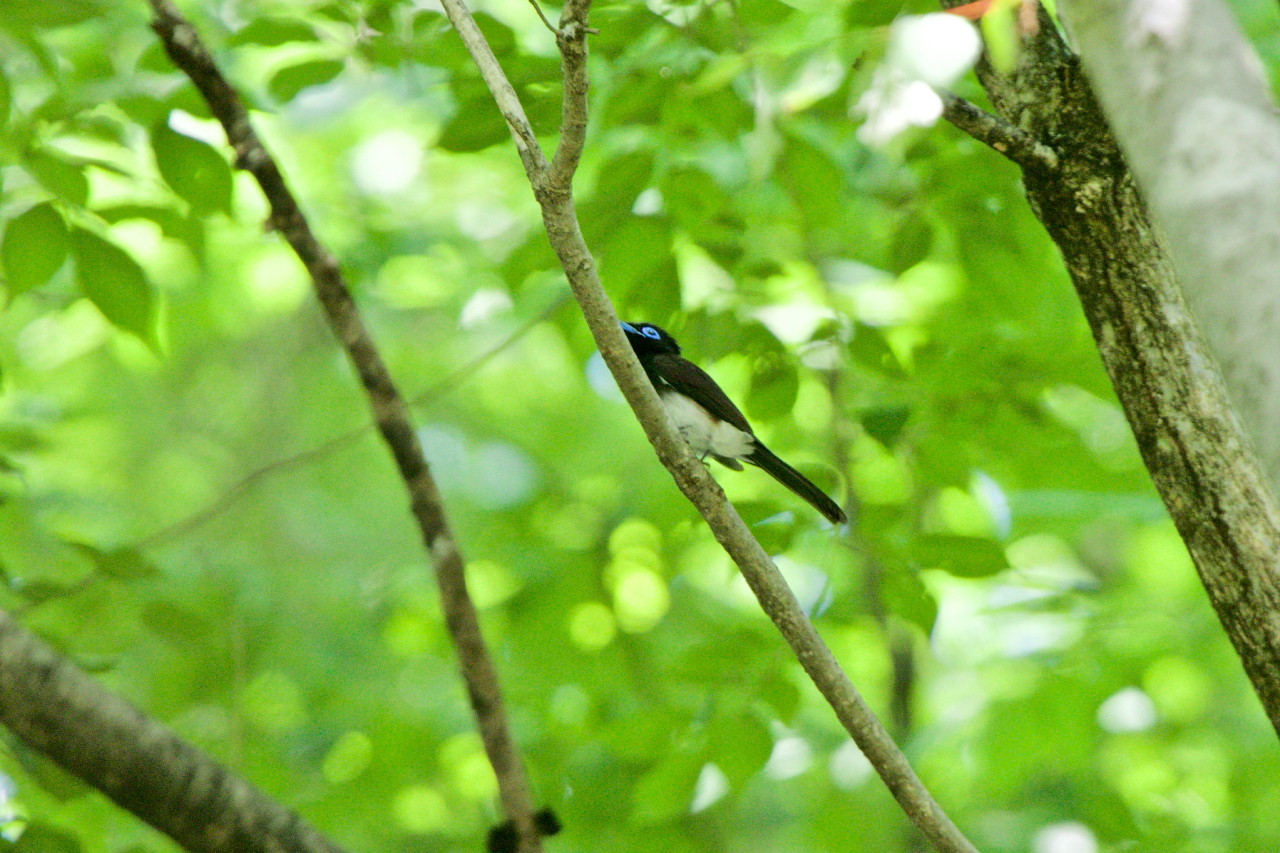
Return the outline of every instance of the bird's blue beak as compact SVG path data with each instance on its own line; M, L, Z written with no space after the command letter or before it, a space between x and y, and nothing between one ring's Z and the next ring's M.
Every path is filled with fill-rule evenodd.
M640 335L640 331L629 323L625 322L620 323L622 329L626 332L631 334Z

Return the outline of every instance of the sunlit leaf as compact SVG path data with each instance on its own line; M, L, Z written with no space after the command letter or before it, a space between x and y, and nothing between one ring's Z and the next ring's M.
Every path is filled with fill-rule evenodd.
M894 376L903 376L903 370L899 360L880 329L863 324L856 324L848 346L849 355L858 364Z
M799 389L799 376L794 362L782 355L771 354L755 360L746 402L747 413L753 418L768 419L780 417L792 412Z
M62 265L67 255L69 242L67 226L61 215L51 203L42 203L32 207L9 222L4 231L4 241L0 251L0 260L3 264L5 279L11 294L18 294L44 285Z
M250 44L262 46L277 46L291 42L299 42L316 41L317 35L314 27L300 19L268 16L253 18L249 23L228 37L225 43L229 46L240 46Z
M79 839L73 834L43 822L35 822L27 825L18 841L8 848L15 853L80 853L81 849Z
M149 342L152 338L156 304L155 295L141 267L127 251L90 231L77 227L71 231L71 251L76 263L77 277L81 291L93 302L112 324Z
M277 101L284 102L290 101L306 88L327 83L335 79L344 69L344 62L336 59L312 60L285 67L273 75L268 83L268 91Z
M916 573L905 567L894 567L883 573L882 582L882 593L889 610L896 616L919 627L927 637L932 631L938 615L938 602L920 580Z
M721 770L732 787L737 788L762 769L769 758L774 745L774 739L767 722L755 713L746 711L733 715L724 714L716 717L710 737L707 758Z
M87 203L89 188L83 165L71 162L66 158L46 150L37 150L28 153L24 160L25 167L44 187L62 199L78 207L83 207Z
M17 31L54 28L78 24L100 14L105 4L103 0L60 0L52 3L36 2L8 2L0 3L0 25Z
M199 215L215 212L230 212L233 185L230 168L223 156L205 142L175 132L163 121L152 127L151 142L160 173L175 192L190 204L193 212Z
M932 534L919 537L914 553L923 568L940 568L955 576L971 578L985 577L1001 571L1008 567L1008 561L1002 545L993 539L949 534Z
M1011 2L994 2L980 21L980 25L988 56L993 66L1001 73L1006 74L1011 72L1015 67L1020 49L1020 40L1016 14L1017 0Z
M672 750L637 781L633 794L631 819L641 825L658 823L676 818L686 814L693 797L694 788L706 759L695 751L676 748Z

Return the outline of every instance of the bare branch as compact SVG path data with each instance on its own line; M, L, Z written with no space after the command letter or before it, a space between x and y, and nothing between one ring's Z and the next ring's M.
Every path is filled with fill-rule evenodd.
M1052 171L1058 169L1059 159L1056 151L1006 120L983 110L972 103L952 93L944 91L939 93L944 103L943 117L956 127L1024 168L1031 168Z
M441 0L442 6L470 54L508 125L527 173L541 176L547 171L547 162L516 93L470 13L461 0Z
M587 18L590 0L568 0L563 9L559 29L556 35L557 44L562 56L564 89L560 140L552 162L548 185L558 191L568 192L584 146L588 115L588 77L586 67L587 48L586 39L588 33Z
M278 168L252 128L242 100L218 68L196 32L169 0L149 0L157 18L152 24L172 61L191 78L224 128L237 156L237 164L251 173L261 186L271 208L271 221L306 266L332 329L345 349L368 396L375 423L394 458L410 497L411 509L434 567L447 626L459 654L461 669L486 752L496 774L503 808L520 835L522 853L537 853L540 848L525 772L509 731L496 672L481 633L475 608L468 594L460 551L447 521L441 497L409 419L407 409L358 312L335 259L316 238ZM533 137L524 135L508 115L518 146ZM521 152L542 159L535 141ZM513 107L528 130L517 100ZM490 51L490 73L497 67ZM498 103L510 107L513 97Z
M790 645L796 657L911 820L938 850L948 853L976 853L976 848L965 838L936 803L813 627L777 568L726 499L722 490L672 427L620 327L614 307L606 295L577 221L570 186L575 159L566 155L559 159L565 174L556 175L564 190L549 192L544 171L525 166L551 242L600 351L660 459L682 491L703 516L718 542L736 563L759 602ZM446 11L473 57L492 55L475 25L463 26L471 18L460 0L442 0ZM585 73L585 44L581 57L572 51L564 56L567 99L571 96L568 78ZM566 21L584 28L590 0L572 0L566 7ZM514 96L504 78L493 74L483 75L496 99ZM573 96L585 98L585 78L581 89ZM566 116L580 107L565 104ZM581 105L585 122L585 101Z
M538 0L529 0L530 4L534 9L537 15L549 32L550 31L553 35L557 34L557 30L550 22L543 11Z
M321 835L299 817L159 723L110 692L24 628L8 614L0 610L0 720L20 738L108 796L113 801L196 853L343 853L343 849Z

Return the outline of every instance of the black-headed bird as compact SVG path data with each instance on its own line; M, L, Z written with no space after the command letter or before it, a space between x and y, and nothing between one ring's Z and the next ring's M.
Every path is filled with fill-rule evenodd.
M668 333L653 324L622 322L622 327L635 353L672 421L695 454L704 459L709 456L729 468L741 471L743 462L759 467L812 506L833 524L843 524L848 520L841 508L819 488L767 448L755 435L744 415L705 371L681 356L680 347Z

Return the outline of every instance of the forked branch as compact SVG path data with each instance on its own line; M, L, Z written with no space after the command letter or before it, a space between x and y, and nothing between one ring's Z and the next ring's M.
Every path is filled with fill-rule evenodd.
M615 311L602 286L593 259L582 236L573 205L571 182L585 136L587 84L585 59L589 0L570 0L565 5L557 37L563 60L566 99L560 145L549 167L539 149L520 153L552 245L601 353L662 462L686 497L695 505L722 546L737 565L762 606L788 642L799 661L912 821L937 849L949 853L977 853L975 849L936 803L813 627L778 570L714 481L670 424L620 328ZM509 108L518 98L503 74L489 65L493 55L462 0L441 0L446 12L475 61L519 144L533 136L523 110Z

